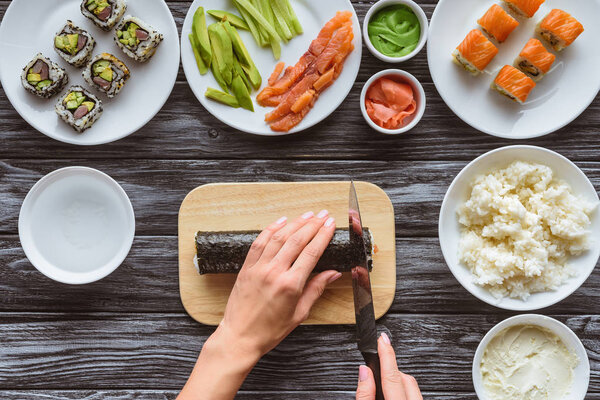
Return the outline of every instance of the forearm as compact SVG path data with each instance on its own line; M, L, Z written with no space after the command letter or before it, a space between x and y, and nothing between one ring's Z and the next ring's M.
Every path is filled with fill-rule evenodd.
M177 400L229 400L233 399L246 377L259 359L261 354L242 347L239 341L229 336L219 327L216 332L206 341L189 379L179 396Z

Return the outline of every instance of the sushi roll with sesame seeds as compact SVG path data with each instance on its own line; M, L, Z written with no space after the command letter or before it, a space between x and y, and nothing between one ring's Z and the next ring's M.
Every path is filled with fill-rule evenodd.
M101 92L106 94L109 98L115 97L121 90L130 76L129 68L120 60L113 55L108 53L102 53L93 58L83 71L83 77L88 84Z
M56 35L54 39L54 49L66 62L75 67L78 68L82 67L88 63L92 56L92 53L96 43L92 36L86 31L74 25L69 19L62 29Z
M39 53L22 69L21 80L23 86L26 90L39 97L47 99L59 93L66 85L68 81L68 76L65 70L57 64Z
M136 17L130 16L126 16L117 27L114 39L117 44L125 54L137 61L144 62L150 59L155 53L159 45L163 39L163 35L151 26Z
M62 120L78 132L81 133L92 126L96 122L103 112L102 101L81 86L72 86L59 100L55 107L56 112Z
M83 15L91 20L97 26L106 31L110 31L119 21L123 16L127 7L125 0L83 0L80 7Z

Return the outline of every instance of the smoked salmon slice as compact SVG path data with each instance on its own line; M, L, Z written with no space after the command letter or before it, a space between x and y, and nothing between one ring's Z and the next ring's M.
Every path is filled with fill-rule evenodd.
M553 9L540 23L538 26L537 31L555 50L560 51L572 44L575 40L584 30L583 25L575 18L565 11L558 9Z
M525 74L513 66L505 65L500 71L492 84L493 89L519 103L522 104L526 101L531 91L537 84Z
M477 22L483 29L487 33L501 43L505 41L510 34L519 24L519 22L508 14L503 8L496 4L493 4L488 10Z
M285 62L281 62L277 63L273 72L269 78L267 83L271 86L275 84L275 83L279 78L285 66Z
M504 0L508 7L517 14L529 18L533 17L545 0Z
M488 40L482 32L477 29L474 29L469 32L465 38L456 49L453 54L456 62L468 71L475 75L482 72L489 64L498 53L498 49L492 42Z
M527 43L520 53L515 62L514 66L535 80L539 80L549 71L555 60L556 56L548 51L538 39L532 38Z
M309 52L317 56L322 52L329 42L333 36L336 30L337 30L347 23L351 23L352 13L349 11L338 11L332 19L326 23L319 33L316 39L313 40L309 48Z

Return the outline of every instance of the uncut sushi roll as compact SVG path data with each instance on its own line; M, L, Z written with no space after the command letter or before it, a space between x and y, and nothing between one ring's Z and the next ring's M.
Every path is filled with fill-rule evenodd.
M538 25L535 32L538 34L551 45L554 50L560 51L572 44L575 40L584 30L582 24L576 19L565 11L558 9L553 9Z
M39 53L22 69L21 80L23 86L26 90L39 97L47 99L57 94L64 88L68 81L68 76L65 70L57 64Z
M513 30L519 25L519 22L507 13L503 8L496 4L493 4L477 22L487 34L494 38L501 43L505 41Z
M135 60L140 62L144 62L151 58L155 53L159 45L163 39L163 35L151 26L136 17L130 16L126 16L119 24L116 29L114 40L124 53Z
M110 31L119 21L123 16L127 7L125 0L83 0L80 7L82 14L93 22L97 26L106 31Z
M92 57L92 53L96 43L92 36L86 31L74 25L69 19L62 29L56 35L54 39L54 50L68 63L77 68L81 67L87 64Z
M529 18L533 17L535 13L539 10L540 6L546 1L544 0L503 0L509 9L517 15L524 17Z
M86 82L91 86L104 93L110 98L115 97L121 90L130 76L129 68L120 60L114 56L108 53L102 53L93 58L83 71L82 75Z
M499 49L489 40L485 36L482 32L477 29L473 29L465 38L453 52L454 61L459 65L472 74L477 75L482 72L497 54Z
M523 104L527 99L531 91L537 84L528 76L513 66L505 65L500 71L490 87L495 90L514 101L518 102L519 104Z
M252 244L260 232L256 231L210 232L201 231L196 233L195 240L196 254L194 258L194 263L200 274L231 273L238 273L242 266ZM348 228L344 229L336 229L332 239L315 267L314 272L320 272L330 269L344 272L349 271L364 260L365 256L363 245L350 240ZM373 266L373 256L378 251L374 244L372 235L369 229L365 227L363 236L368 250L367 259L367 265L370 271Z
M102 103L98 98L81 86L72 86L59 100L54 109L61 119L75 130L80 133L91 127L98 119L103 112Z
M532 38L527 43L517 58L515 59L514 66L523 72L535 81L539 81L550 69L556 59L555 55L549 52L539 40Z

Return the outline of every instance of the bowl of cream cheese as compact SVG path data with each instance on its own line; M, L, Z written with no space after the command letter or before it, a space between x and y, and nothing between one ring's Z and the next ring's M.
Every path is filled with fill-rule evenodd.
M536 314L524 314L507 319L499 323L486 334L476 350L472 368L473 382L479 400L529 400L542 399L565 400L583 400L586 395L590 377L590 366L585 348L574 332L564 324L552 318Z

